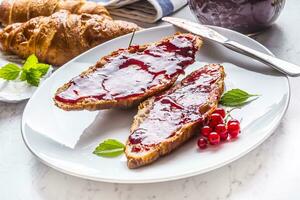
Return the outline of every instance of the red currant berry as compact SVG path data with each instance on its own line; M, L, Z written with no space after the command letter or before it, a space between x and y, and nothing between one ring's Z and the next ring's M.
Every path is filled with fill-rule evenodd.
M219 134L215 132L211 132L208 137L209 143L212 145L216 145L220 143L220 135Z
M221 134L220 135L221 140L223 141L227 140L229 135L227 131Z
M225 110L222 108L218 108L213 112L216 113L217 113L221 115L223 119L224 117L225 119L226 114Z
M217 132L220 136L221 140L226 140L228 138L228 134L226 126L223 124L218 124L215 128L215 132Z
M228 132L231 137L232 138L236 138L240 132L240 124L237 122L232 122L228 125L227 129L228 127Z
M213 113L210 118L210 122L209 123L210 127L214 128L215 127L219 124L223 124L224 122L224 121L221 115L217 113Z
M207 137L208 137L209 133L213 132L212 131L212 128L208 126L203 126L201 130L201 132L202 136Z
M228 119L227 126L230 126L228 125L234 122L238 123L240 122L236 119L230 119L229 121Z
M207 140L205 138L201 137L200 137L197 142L197 144L200 149L204 149L207 148Z

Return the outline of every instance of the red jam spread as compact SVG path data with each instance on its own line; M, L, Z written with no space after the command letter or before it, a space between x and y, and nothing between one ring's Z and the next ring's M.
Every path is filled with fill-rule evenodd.
M182 127L182 126L192 122L203 122L203 116L200 109L205 107L211 98L216 101L218 100L218 93L216 93L218 85L214 83L222 77L219 65L208 65L191 74L182 80L180 87L176 86L176 87L161 95L156 97L148 115L135 131L129 136L129 142L132 144L142 144L145 148L159 143L167 138L172 137L176 131ZM137 145L131 150L137 152L141 150L141 146Z
M75 103L79 100L85 98L94 98L98 100L115 100L142 95L148 90L155 86L162 83L162 80L169 80L179 74L184 72L185 67L193 63L195 58L195 54L197 50L195 46L195 40L194 36L188 35L177 35L173 38L156 45L152 45L146 48L144 51L133 53L126 51L122 51L119 55L108 58L105 65L86 75L81 75L74 78L70 81L70 86L64 91L55 96L56 100L66 103Z

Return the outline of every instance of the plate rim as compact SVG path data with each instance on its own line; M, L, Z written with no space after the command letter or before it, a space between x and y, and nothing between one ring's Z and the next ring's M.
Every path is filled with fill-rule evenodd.
M89 180L101 182L111 183L132 184L139 184L156 183L167 182L182 179L199 175L206 173L224 166L230 163L239 159L258 147L268 138L274 133L274 131L280 124L287 111L288 107L290 103L291 94L291 90L290 81L288 76L284 74L281 76L286 78L288 88L287 93L287 100L284 106L284 109L277 121L275 126L268 130L264 137L258 142L250 148L246 149L247 150L241 152L237 155L226 161L205 169L203 170L196 171L184 173L180 175L170 177L149 179L140 180L124 179L116 179L102 178L85 175L60 168L41 158L30 146L25 135L24 126L24 113L28 106L28 103L32 100L30 98L25 107L23 111L20 126L22 138L26 147L39 161L48 166L62 173L84 179ZM220 29L234 34L237 34L246 38L262 48L271 56L275 56L269 49L254 39L233 30L221 27L213 26L207 26L216 30ZM131 33L124 35L96 46L81 54L72 59L55 71L52 75L61 70L62 70L63 66L71 62L81 55L88 53L94 49L98 47L107 43L113 42L130 34ZM173 27L173 25L167 25L169 24L150 28L143 29L136 33L146 32L150 30L165 29L169 27ZM43 84L50 80L47 78ZM39 90L37 90L33 93L35 93Z

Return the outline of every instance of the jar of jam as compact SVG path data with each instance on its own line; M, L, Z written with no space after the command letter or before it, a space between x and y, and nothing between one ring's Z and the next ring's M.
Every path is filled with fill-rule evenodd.
M190 8L193 12L199 21L199 22L203 24L219 26L235 30L245 34L252 34L260 31L271 25L278 17L285 4L285 0L189 0L189 4Z

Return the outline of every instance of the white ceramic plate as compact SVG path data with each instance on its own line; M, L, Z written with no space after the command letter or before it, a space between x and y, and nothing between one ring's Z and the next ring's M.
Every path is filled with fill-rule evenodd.
M238 119L242 118L242 133L238 140L233 141L199 152L196 147L196 139L192 140L174 152L151 165L130 171L126 165L126 158L122 156L115 158L106 158L98 157L92 153L97 144L107 138L114 138L125 142L129 133L129 128L136 110L111 110L90 112L84 111L65 112L55 107L52 100L53 95L58 87L94 63L102 56L118 48L127 47L131 36L127 35L98 46L72 60L57 71L39 87L26 106L22 121L22 132L25 143L32 153L47 165L68 174L84 178L100 181L120 183L143 183L167 181L197 175L218 168L237 159L256 147L269 137L281 120L288 106L290 96L289 83L287 77L253 60L228 50L219 45L206 41L198 56L196 61L219 63L223 63L227 74L226 81L226 88L238 87L251 93L260 94L259 99L245 106L240 110L234 111L233 115ZM136 45L159 40L174 33L179 30L171 26L164 26L145 30L137 33L134 39ZM213 27L219 32L248 46L266 53L271 54L266 48L253 40L236 32L221 28ZM70 146L77 140L76 136L82 135L74 149L67 147L43 135L47 135ZM197 62L188 68L188 73L200 67L204 64Z

